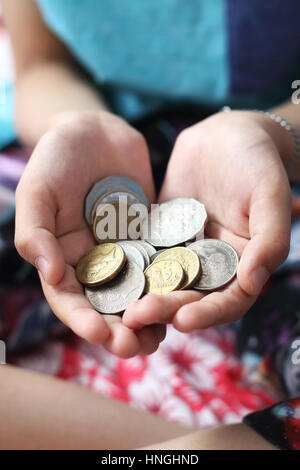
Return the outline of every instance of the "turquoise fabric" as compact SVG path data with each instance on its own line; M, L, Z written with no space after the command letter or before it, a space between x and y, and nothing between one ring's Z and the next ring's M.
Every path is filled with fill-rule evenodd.
M113 111L131 121L147 116L156 111L183 105L207 108L213 112L226 103L235 108L254 108L267 109L292 96L291 84L300 74L300 45L298 20L300 8L294 0L276 0L277 9L272 9L269 4L259 0L49 0L35 0L47 25L69 48L107 99ZM0 105L0 149L15 137L13 121L13 89L7 84L5 104Z
M228 88L228 76L226 50L226 20L224 0L196 0L183 2L178 0L37 0L46 23L69 47L77 58L90 73L95 81L107 95L115 111L129 119L134 119L145 115L154 110L170 104L185 103L219 105L224 101ZM197 56L195 61L195 49Z
M4 80L0 80L0 148L4 147L11 143L16 137L16 132L14 122L14 105L13 88L12 84Z

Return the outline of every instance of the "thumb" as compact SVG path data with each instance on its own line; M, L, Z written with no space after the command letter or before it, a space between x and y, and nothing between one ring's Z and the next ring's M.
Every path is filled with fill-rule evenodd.
M65 269L65 264L62 250L55 236L55 217L56 211L55 204L51 197L44 188L34 189L27 185L19 185L16 194L16 217L15 240L16 249L23 258L36 267L43 277L46 283L50 285L55 285L60 282L63 277Z
M290 243L291 213L291 193L288 181L281 179L277 186L274 184L274 180L269 182L269 184L264 184L254 192L250 203L249 220L250 241L246 245L241 258L238 271L238 278L240 286L250 295L257 295L265 284L269 277L288 255Z

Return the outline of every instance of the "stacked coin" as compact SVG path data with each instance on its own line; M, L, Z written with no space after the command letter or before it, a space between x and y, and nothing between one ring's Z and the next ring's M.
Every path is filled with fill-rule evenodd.
M93 232L95 238L98 243L103 242L103 236L101 222L111 207L115 212L115 223L111 234L106 237L105 241L117 241L120 237L120 232L122 227L119 227L120 213L126 213L127 217L123 224L126 231L121 238L130 238L127 228L132 220L134 219L135 215L129 215L131 206L138 205L148 209L148 201L141 187L130 179L122 176L110 176L96 183L92 188L86 198L85 205L85 217Z
M186 198L178 198L155 207L141 224L140 234L142 239L136 240L117 240L113 243L101 240L95 232L95 220L97 220L97 208L101 205L116 203L118 195L126 193L132 203L148 203L140 187L127 178L111 177L97 183L86 198L86 218L93 229L96 241L102 243L95 247L80 260L76 269L77 278L85 287L85 294L95 309L103 314L118 314L124 311L131 302L138 299L145 293L165 294L175 290L192 289L203 291L211 291L222 288L234 278L238 265L238 256L235 250L225 241L203 238L207 217L204 205L194 199Z
M155 253L155 249L149 244L142 240L137 241L122 241L115 243L103 243L91 249L78 263L76 269L76 274L78 279L85 287L85 294L95 309L101 313L110 314L116 314L124 311L131 302L140 298L145 289L145 279L144 270L147 269L150 263L150 257Z
M169 249L161 250L152 256L151 260L152 262L145 272L146 280L145 292L159 294L166 293L162 287L170 281L174 277L175 269L172 264L167 264L174 261L182 267L182 280L173 288L168 291L188 289L192 288L201 291L213 291L221 288L226 285L235 277L239 261L238 256L233 247L224 241L213 239L203 239L192 243L185 247L176 247ZM175 279L171 284L175 286Z

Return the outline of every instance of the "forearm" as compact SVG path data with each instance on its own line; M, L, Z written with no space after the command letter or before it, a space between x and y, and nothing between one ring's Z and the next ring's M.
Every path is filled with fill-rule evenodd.
M0 366L0 449L10 450L23 449L105 449L109 450L136 449L192 450L245 449L276 449L274 447L245 424L229 425L190 433L194 430L164 420L154 415L133 409L119 401L108 399L83 387L38 374L8 366Z
M169 441L142 448L139 450L276 450L278 449L267 441L245 424L241 423L228 425L221 426L206 430L201 430L195 433L178 437Z
M0 366L0 449L128 449L174 438L189 432L189 429L166 421L154 415L133 409L118 401L104 398L99 394L80 386L38 374L7 366Z
M83 111L107 109L105 102L95 88L89 83L87 79L79 74L71 65L56 61L46 61L35 64L18 77L16 89L16 121L19 135L22 141L27 145L34 146L43 134L59 119L61 115L69 111Z

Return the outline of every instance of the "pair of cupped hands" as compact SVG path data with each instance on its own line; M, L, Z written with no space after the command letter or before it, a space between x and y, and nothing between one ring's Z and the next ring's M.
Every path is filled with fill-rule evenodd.
M38 269L44 293L50 306L57 317L79 336L94 344L102 344L107 350L120 357L128 358L138 354L144 355L153 353L166 336L166 324L171 323L178 331L187 332L237 321L248 311L272 272L283 262L289 251L291 213L291 197L289 181L278 148L269 130L271 125L279 126L267 117L255 112L237 111L218 113L183 131L175 143L160 194L156 199L148 149L143 136L120 118L104 111L68 114L42 137L32 154L16 192L16 247L20 254ZM240 261L236 279L222 290L207 294L192 290L178 291L162 296L149 294L129 306L122 317L102 315L95 311L85 297L83 288L75 277L75 267L80 258L96 244L84 217L84 199L94 182L111 175L125 175L141 185L150 203L161 202L178 197L193 197L205 204L208 215L205 237L221 239L231 244L238 252Z

